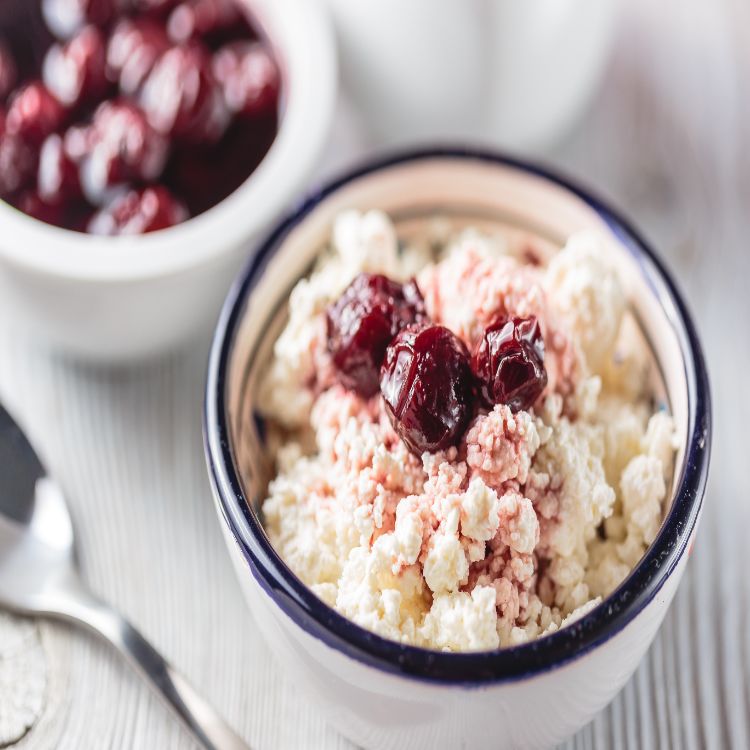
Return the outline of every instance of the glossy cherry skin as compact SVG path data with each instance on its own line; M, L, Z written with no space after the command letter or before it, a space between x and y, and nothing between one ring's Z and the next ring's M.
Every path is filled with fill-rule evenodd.
M346 387L365 397L370 397L378 391L381 365L388 345L401 328L412 323L427 319L423 300L414 280L403 285L382 275L361 273L354 279L341 296L327 311L327 344L340 381Z
M223 200L247 180L265 156L278 131L278 91L274 91L275 67L271 51L265 52L240 0L0 0L0 198L38 218L84 232L95 212L113 217L113 231L129 231L140 220L143 231L204 212ZM235 42L244 42L243 51L252 50L258 86L246 88L250 79L237 73L243 66L234 66L233 88L237 109L231 111L212 65L217 51ZM118 204L115 199L154 186L158 200L144 195ZM137 207L130 220L124 220L126 205ZM270 54L271 67L257 62ZM161 188L166 188L174 203L163 198ZM154 221L143 219L154 206ZM259 69L271 72L266 78L257 75ZM170 40L167 26L175 33Z
M265 47L258 42L246 42L242 41L225 45L214 55L213 66L214 74L222 89L226 103L230 110L250 118L264 114L277 108L280 90L280 75L276 64Z
M95 112L92 125L88 133L88 148L81 163L80 174L81 185L88 200L95 204L102 204L111 198L113 188L132 181L152 182L160 176L165 164L168 152L168 141L150 126L144 113L132 103L124 100L106 101Z
M20 195L16 205L25 214L45 223L57 226L64 226L65 212L63 205L56 203L49 203L42 198L37 191L32 190L28 190Z
M88 233L102 235L125 235L142 234L168 228L184 221L188 218L187 212L183 205L163 186L153 186L138 190L132 190L117 197L107 206L93 216L87 228Z
M42 0L42 8L45 20L50 30L61 39L67 39L71 37L86 24L91 24L103 28L108 25L118 11L123 10L128 3L123 0Z
M501 317L486 329L472 357L472 368L479 384L479 391L486 405L491 406L499 403L508 405L512 411L527 410L532 406L542 393L547 384L547 375L544 365L544 342L539 324L535 316L526 318L516 317Z
M44 142L40 151L37 175L37 190L39 195L44 201L54 204L63 203L78 199L81 195L78 167L66 149L63 137L57 134L51 134Z
M32 183L36 167L36 154L33 148L22 139L16 136L6 134L0 135L0 198L7 200L16 192Z
M17 191L25 187L33 181L34 170L36 169L36 154L33 148L18 136L9 135L6 130L6 115L4 110L0 107L0 198L7 200Z
M107 91L108 83L105 73L105 41L103 33L95 26L89 25L78 31L65 45L55 44L50 47L45 57L42 70L44 83L53 95L67 107L73 108L84 102L91 103L101 99Z
M169 17L167 24L167 32L172 42L181 43L198 38L202 39L237 25L243 20L241 9L237 0L186 0L175 7Z
M118 83L121 92L132 96L138 92L160 56L169 49L170 43L163 26L150 18L124 18L116 24L110 36L107 48L106 64L108 77Z
M211 58L205 47L197 42L171 48L159 58L145 82L139 100L151 124L157 131L178 141L194 144L214 143L222 137L229 120L229 115L211 69Z
M394 429L410 450L416 455L445 449L459 442L473 415L475 398L473 378L467 349L461 340L446 327L421 324L403 329L387 348L380 376L380 390L386 410Z
M32 145L39 145L50 134L56 131L63 125L67 114L65 109L41 81L32 81L18 90L10 97L6 120L6 131L11 135L17 135Z

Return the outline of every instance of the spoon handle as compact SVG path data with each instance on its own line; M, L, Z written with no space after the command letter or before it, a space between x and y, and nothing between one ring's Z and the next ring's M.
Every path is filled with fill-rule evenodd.
M182 721L201 745L208 750L250 750L249 746L237 735L212 706L201 697L182 675L165 660L134 626L109 605L97 598L82 586L77 586L74 595L66 596L64 601L59 602L55 614L83 625L109 642L127 659Z

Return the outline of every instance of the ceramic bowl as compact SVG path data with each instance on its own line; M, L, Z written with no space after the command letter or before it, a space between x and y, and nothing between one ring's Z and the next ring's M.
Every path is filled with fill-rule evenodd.
M381 142L401 146L447 139L476 139L505 148L536 152L558 142L584 110L604 74L622 4L621 0L597 0L582 13L577 0L537 0L525 3L512 0L443 0L436 15L434 0L327 0L334 17L340 47L342 79L348 97L354 102L365 126Z
M551 746L578 730L611 700L630 677L652 641L682 577L699 520L709 460L710 400L704 360L688 311L666 269L639 235L611 209L573 184L542 169L493 154L461 151L426 151L373 164L325 187L271 233L233 288L221 315L210 358L205 409L205 446L218 515L235 570L259 630L293 681L319 704L333 725L361 746L373 748L451 748L487 745L518 748ZM559 247L573 231L592 227L602 232L629 299L631 313L651 346L662 395L674 417L680 442L670 500L657 538L631 574L609 598L573 625L528 644L489 652L444 653L398 644L366 631L326 606L290 571L269 542L257 514L267 476L264 468L262 426L255 416L254 401L258 379L283 319L290 289L308 271L339 210L356 207L385 209L394 219L400 233L414 222L437 214L521 230Z
M337 77L335 38L325 9L307 0L241 0L276 52L284 79L284 101L279 130L270 151L245 183L217 206L183 224L149 235L118 238L98 237L68 231L31 219L0 200L0 298L6 305L6 314L58 348L82 356L111 360L145 356L174 346L199 330L211 331L229 286L247 256L250 245L288 207L309 176L325 144L336 99Z

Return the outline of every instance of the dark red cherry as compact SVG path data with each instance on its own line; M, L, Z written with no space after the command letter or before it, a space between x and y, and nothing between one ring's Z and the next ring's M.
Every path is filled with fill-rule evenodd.
M20 137L8 134L6 130L6 112L0 108L0 198L7 200L15 193L33 182L34 172L36 168L36 151Z
M63 106L44 85L41 81L34 81L27 84L10 97L6 121L6 129L9 134L19 136L32 145L39 145L50 134L58 130L63 124L67 113Z
M175 7L169 17L167 24L167 33L172 40L177 43L182 43L192 39L205 37L236 25L241 22L243 18L239 3L235 0L186 0Z
M4 43L0 42L0 100L4 101L13 89L16 83L18 74L17 68L11 51Z
M380 376L380 390L389 417L394 429L411 451L416 454L441 450L458 443L472 417L474 409L474 387L468 352L462 341L446 327L422 324L404 328L387 348Z
M144 83L140 97L140 102L152 126L160 133L173 136L176 140L195 144L216 142L223 134L228 123L229 115L220 90L211 72L211 59L205 47L196 42L171 48L159 58Z
M56 98L66 106L72 108L84 102L96 102L107 92L108 84L105 74L105 40L101 31L93 25L89 25L78 31L65 45L55 44L50 47L46 54L43 65L43 82Z
M44 18L49 29L57 36L62 39L67 39L71 37L86 24L93 24L103 29L125 5L124 0L42 0L42 7Z
M237 41L224 46L214 55L213 66L214 74L222 89L226 103L230 110L252 118L277 109L280 89L280 77L278 69L268 50L259 42Z
M544 365L544 342L537 319L532 316L527 318L513 317L502 317L486 328L472 359L472 368L478 381L481 395L487 405L506 404L514 411L530 409L547 385L547 375Z
M49 203L42 198L36 190L27 190L21 194L16 204L18 209L27 215L40 221L57 226L63 226L65 222L65 211L63 205L56 203Z
M55 204L65 203L80 197L81 191L79 180L78 166L66 150L63 137L57 134L51 134L44 142L40 151L37 173L37 191L42 200L48 203Z
M63 148L70 159L76 164L80 164L82 160L86 157L92 148L94 132L90 124L79 124L71 125L64 133L63 136Z
M87 228L88 233L102 235L125 235L142 234L167 228L184 221L189 217L185 208L164 186L152 186L138 190L132 190L117 197L107 206L93 216Z
M167 140L150 126L144 113L135 105L125 100L103 102L96 110L88 137L88 151L83 158L80 168L81 185L88 200L98 205L112 199L112 189L134 180L149 182L156 180L161 174L167 158L168 146Z
M382 275L362 273L356 277L339 298L327 311L327 345L342 384L366 397L374 395L379 387L380 369L388 344L404 326L427 319L423 300L414 280L403 285Z
M133 95L137 93L159 57L169 48L170 44L163 26L148 18L124 18L117 23L112 32L107 49L107 75L111 80L116 81L124 94Z
M21 138L6 134L0 135L0 198L7 199L17 191L32 183L36 167L36 154L33 148Z

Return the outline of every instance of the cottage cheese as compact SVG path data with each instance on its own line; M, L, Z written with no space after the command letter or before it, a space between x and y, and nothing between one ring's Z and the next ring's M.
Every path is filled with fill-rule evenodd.
M310 278L300 281L291 296L288 325L277 341L259 401L272 429L279 428L276 478L270 483L263 509L268 535L291 569L327 603L362 626L391 639L435 649L456 651L490 649L521 643L552 632L586 614L622 582L658 533L672 470L675 431L670 415L650 412L642 346L627 334L625 295L596 235L576 234L545 266L529 264L505 241L470 230L447 238L430 258L430 241L400 250L393 225L383 212L351 212L339 216L329 249ZM476 415L458 446L436 454L412 455L394 432L377 395L368 401L336 384L326 350L324 310L362 269L405 280L415 274L431 319L452 329L471 349L500 310L538 318L545 338L548 387L535 408L513 414L504 404Z

